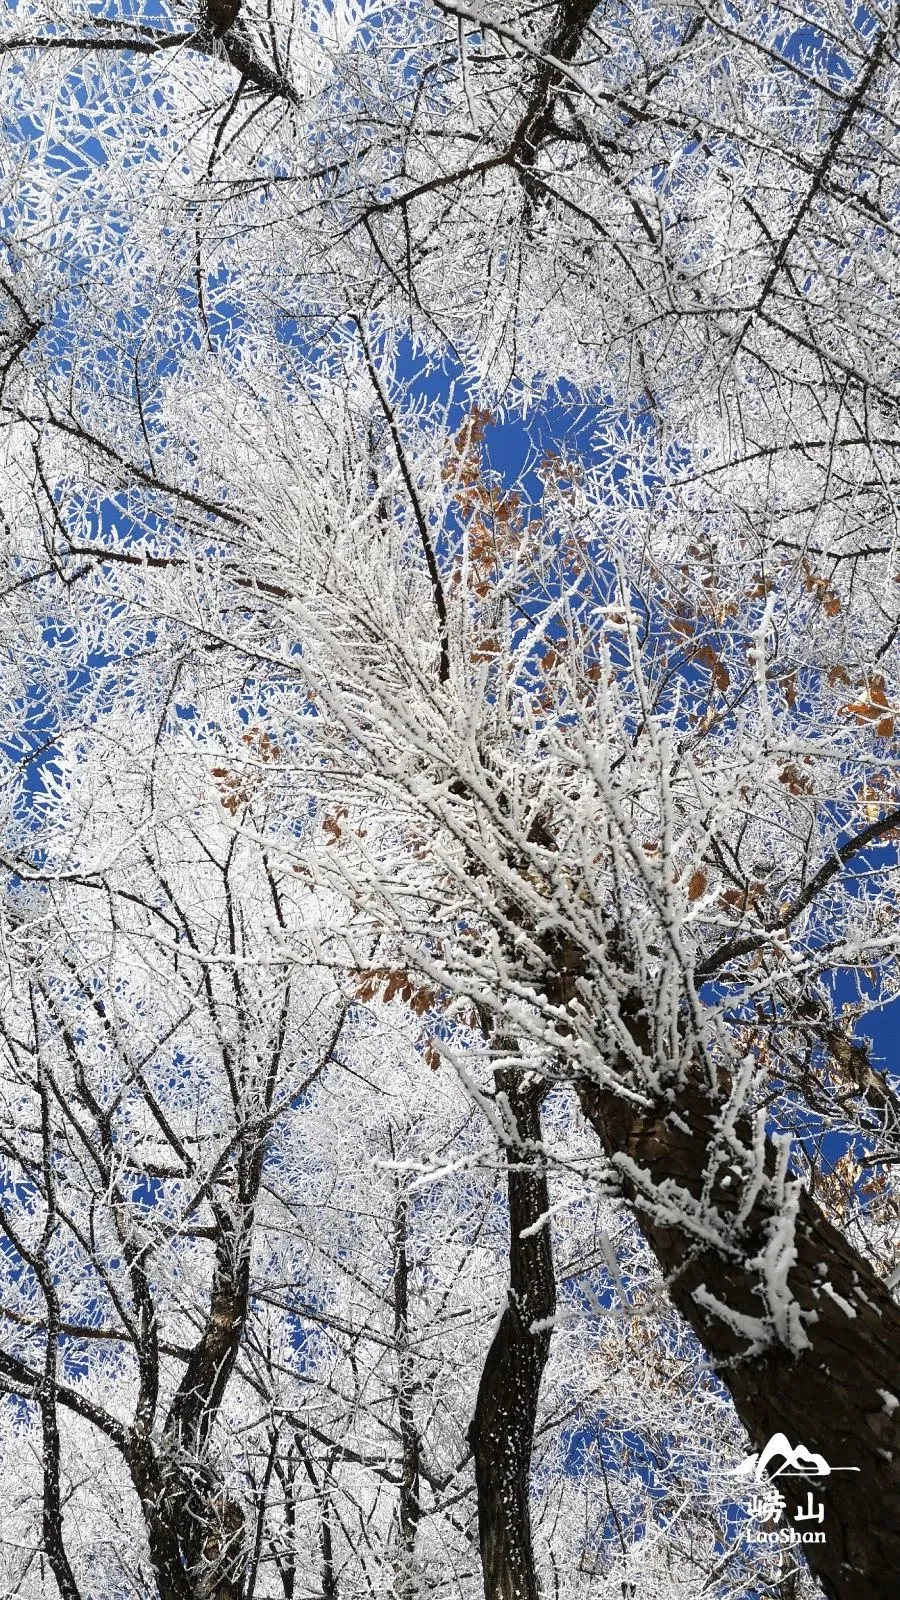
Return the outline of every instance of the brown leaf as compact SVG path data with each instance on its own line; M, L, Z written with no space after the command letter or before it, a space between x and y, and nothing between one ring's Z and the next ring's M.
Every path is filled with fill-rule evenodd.
M812 787L808 776L800 771L795 764L790 763L779 773L779 781L793 794L797 795L810 792Z
M405 974L401 971L395 971L390 973L385 988L383 998L386 1003L391 1002L400 991L406 981Z
M719 897L722 904L730 908L743 908L745 901L745 896L743 891L737 888L729 888Z
M875 731L880 732L881 725L890 729L881 736L890 737L893 732L893 720L890 716L884 717L883 713L890 708L883 676L875 673L866 683L865 698L847 704L839 708L839 714L851 717L861 723L874 722L878 725Z
M416 990L412 995L410 1005L414 1015L421 1016L427 1014L434 1006L436 1002L436 995L434 990L426 985Z

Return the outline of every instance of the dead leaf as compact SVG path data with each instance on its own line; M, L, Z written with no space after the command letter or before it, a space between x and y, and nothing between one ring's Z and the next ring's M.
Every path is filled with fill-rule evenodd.
M808 775L799 771L795 764L789 763L779 774L779 782L788 789L791 794L797 795L811 792L812 785Z

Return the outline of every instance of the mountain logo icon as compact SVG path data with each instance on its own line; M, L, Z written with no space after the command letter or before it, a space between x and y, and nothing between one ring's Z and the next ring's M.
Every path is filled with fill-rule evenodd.
M859 1467L832 1467L823 1456L798 1444L796 1448L792 1447L784 1433L776 1433L769 1440L761 1452L750 1454L731 1471L733 1476L752 1477L757 1481L765 1477L773 1478L785 1475L797 1475L803 1477L824 1477L835 1471L859 1471ZM782 1464L773 1466L778 1460Z

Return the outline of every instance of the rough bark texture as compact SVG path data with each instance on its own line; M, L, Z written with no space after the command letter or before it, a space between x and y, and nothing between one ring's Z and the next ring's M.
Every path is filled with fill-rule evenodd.
M748 1339L698 1303L695 1292L701 1289L743 1316L765 1316L756 1273L747 1266L768 1242L771 1211L759 1201L747 1221L741 1253L731 1258L712 1246L692 1240L682 1225L665 1225L647 1209L626 1170L626 1190L667 1278L675 1304L700 1339L734 1399L737 1412L758 1449L777 1431L823 1456L832 1467L858 1467L817 1479L782 1478L782 1490L805 1504L808 1486L824 1504L824 1545L802 1545L802 1551L831 1600L894 1600L900 1583L900 1404L900 1310L879 1278L806 1193L801 1198L795 1234L797 1257L787 1282L802 1310L815 1315L803 1321L810 1347L794 1354L777 1343L747 1358ZM621 1098L590 1084L580 1087L581 1104L609 1154L629 1157L658 1187L668 1179L699 1197L715 1132L715 1112L700 1090L679 1096L677 1112L642 1112ZM712 1198L723 1213L737 1204L733 1189L716 1184Z
M552 1317L556 1303L551 1243L547 1224L522 1238L523 1231L533 1228L548 1212L548 1186L540 1148L541 1131L539 1109L545 1086L517 1086L512 1075L498 1074L498 1089L505 1092L520 1143L509 1150L508 1191L510 1226L510 1271L507 1303L485 1361L470 1435L475 1461L480 1541L486 1600L537 1600L530 1527L529 1490L531 1451L540 1384L550 1345L550 1329L532 1332L533 1323Z
M414 1412L414 1361L410 1346L409 1313L409 1257L408 1253L409 1213L408 1197L402 1185L398 1184L394 1218L393 1248L394 1264L394 1342L397 1367L398 1418L401 1444L401 1478L399 1488L400 1568L397 1579L398 1595L413 1597L417 1588L414 1569L416 1535L421 1513L420 1496L421 1444Z

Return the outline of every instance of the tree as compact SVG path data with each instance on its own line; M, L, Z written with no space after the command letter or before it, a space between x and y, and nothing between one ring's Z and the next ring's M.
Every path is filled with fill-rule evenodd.
M371 1057L334 986L298 977L271 946L298 912L297 879L269 863L264 841L240 843L226 824L238 811L249 824L250 799L222 768L217 779L165 739L129 754L110 740L101 741L112 771L95 762L73 783L53 854L32 883L23 871L8 900L8 976L4 1004L2 1388L40 1421L40 1544L62 1595L133 1592L224 1597L297 1593L298 1566L318 1568L326 1594L354 1556L367 1566L366 1528L346 1530L364 1504L383 1540L371 1559L404 1563L378 1501L400 1499L401 1532L409 1521L405 1464L418 1445L405 1408L417 1373L402 1349L408 1302L400 1194L379 1211L373 1185L354 1203L350 1173L326 1161L330 1102L341 1099L332 1079ZM368 1139L389 1143L397 1089L387 1073ZM368 1204L376 1231L351 1266L344 1211L357 1229ZM97 1463L115 1491L98 1497L77 1471L79 1459ZM447 1487L436 1464L422 1458L435 1506ZM440 1408L440 1309L430 1368ZM302 1130L313 1116L317 1133L306 1155ZM124 1527L138 1524L129 1547L115 1548ZM73 1542L72 1496L85 1522ZM390 1041L378 1037L382 1067L391 1061ZM264 762L267 745L248 735Z
M884 1180L895 1150L896 1099L854 1030L866 1007L894 995L896 613L893 518L896 478L893 19L828 8L722 16L654 7L605 15L574 6L486 15L442 1L433 7L257 16L250 7L131 19L20 7L3 41L13 160L38 154L37 177L10 168L6 401L10 425L10 588L31 598L31 641L75 588L82 620L63 648L83 671L85 634L119 660L192 636L242 697L248 677L265 688L267 735L283 753L261 776L266 794L285 770L320 822L318 839L284 828L278 858L309 875L329 913L284 941L300 969L388 973L449 1011L469 1005L517 1045L496 1066L576 1090L616 1180L646 1227L679 1308L712 1353L757 1444L780 1426L858 1473L829 1484L827 1542L809 1554L830 1595L879 1595L896 1563L897 1309L883 1278L799 1186L818 1139L833 1131ZM482 459L488 406L542 410L557 451L507 482ZM465 402L423 399L439 361L453 361ZM565 448L562 388L587 413L587 448ZM468 1077L475 1101L513 1147L522 1134L498 1116L490 1082Z
M479 1591L470 1428L477 1480L486 1447L504 1450L511 1434L491 1435L484 1411L510 1402L494 1375L513 1301L492 1337L508 1248L527 1297L529 1252L548 1253L546 1231L519 1242L516 1224L546 1220L549 1182L510 1155L511 1240L497 1194L492 1152L462 1084L425 1066L415 1035L422 1007L374 998L380 973L357 978L351 1004L322 971L301 976L280 945L312 908L303 880L269 851L281 808L261 787L278 753L259 731L240 735L245 764L226 766L181 718L127 714L67 743L36 848L34 823L22 837L5 901L0 1338L4 1464L20 1495L4 1526L5 1585L13 1592L45 1596L50 1571L61 1593L256 1596L377 1592L466 1596ZM612 1515L623 1562L633 1561L631 1530L655 1500L607 1480L635 1422L635 1390L647 1361L658 1371L663 1347L652 1333L639 1348L628 1330L653 1327L653 1308L584 1319L584 1297L615 1250L633 1296L647 1295L647 1263L611 1199L591 1200L577 1175L553 1184L554 1230L564 1321L538 1413L534 1518L540 1567L620 1588L615 1563L604 1557L603 1521ZM674 1462L681 1493L707 1470L710 1445L736 1453L729 1411L667 1320L660 1324L685 1410L684 1439L661 1417L654 1449ZM677 1532L639 1560L646 1580L664 1556L664 1593L704 1571L744 1569L747 1552L732 1532L722 1568L722 1484L706 1509L676 1518L695 1548L683 1579ZM547 1134L568 1164L587 1137L570 1096L544 1106ZM599 1327L603 1338L597 1381L603 1412L602 1456L591 1460L592 1396L583 1376ZM526 1508L529 1442L518 1471ZM512 1338L528 1343L522 1302ZM493 1504L492 1479L478 1493Z

